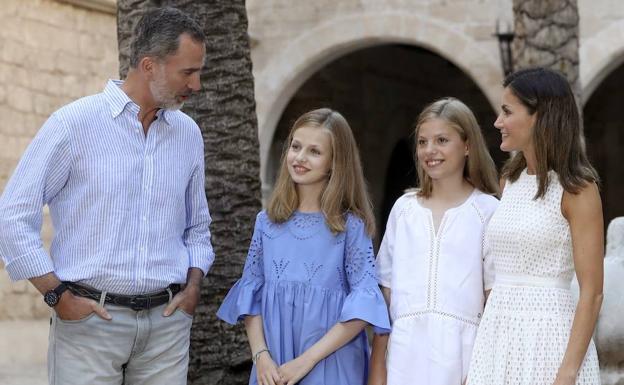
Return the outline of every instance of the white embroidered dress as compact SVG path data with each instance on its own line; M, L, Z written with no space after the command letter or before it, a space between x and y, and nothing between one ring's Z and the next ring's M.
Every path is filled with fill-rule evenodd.
M569 289L574 272L571 237L568 221L561 214L562 187L555 172L550 171L548 188L544 199L533 199L537 191L537 176L527 174L525 169L516 182L506 184L499 207L493 216L486 232L486 258L493 263L494 281L475 344L468 380L468 385L551 385L563 358L568 341L576 305ZM599 385L600 381L596 350L592 340L577 379L577 385ZM486 282L486 286L492 286L492 282Z
M377 270L380 284L391 289L391 302L390 313L393 324L389 342L387 362L388 376L388 385L422 384L427 385L460 385L466 376L474 339L483 308L484 299L483 280L483 238L485 227L498 204L498 200L475 189L470 197L460 206L446 210L436 234L431 211L420 205L416 193L407 193L397 200L391 212L377 259Z

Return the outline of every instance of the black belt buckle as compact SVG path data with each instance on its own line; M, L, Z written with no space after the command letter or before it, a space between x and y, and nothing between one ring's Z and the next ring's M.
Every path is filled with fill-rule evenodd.
M150 308L151 300L152 299L148 296L144 296L138 295L140 296L135 296L131 297L129 302L130 308L136 311L144 310Z

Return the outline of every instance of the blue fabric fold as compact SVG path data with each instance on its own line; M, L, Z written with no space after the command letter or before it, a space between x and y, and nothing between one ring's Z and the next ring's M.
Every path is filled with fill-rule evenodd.
M387 306L379 287L370 287L368 288L358 288L351 291L345 299L339 318L339 322L344 322L355 319L359 319L367 322L372 325L376 334L386 334L390 333L391 328L387 310Z
M381 334L390 332L390 323L387 308L375 276L373 246L363 221L352 214L347 215L345 232L334 234L325 222L324 214L295 212L285 223L272 223L266 213L262 211L257 217L253 236L241 280L237 282L226 297L216 315L232 325L247 315L261 315L266 345L276 365L281 365L300 356L326 335L337 323L357 319L372 324L376 332ZM320 384L343 385L366 384L368 371L369 347L366 333L361 332L346 344L321 361L300 381L300 385L315 385ZM249 384L258 385L254 367L251 374Z
M217 312L217 316L224 321L233 325L248 315L257 315L261 314L263 281L247 279L243 277L236 282L226 296Z

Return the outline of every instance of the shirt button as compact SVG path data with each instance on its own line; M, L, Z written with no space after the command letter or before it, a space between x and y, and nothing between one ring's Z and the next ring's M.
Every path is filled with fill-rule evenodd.
M144 216L142 217L143 221L146 221L148 219L146 218L148 217Z
M141 246L140 248L139 246L139 251L141 251L141 253L144 249L145 248Z

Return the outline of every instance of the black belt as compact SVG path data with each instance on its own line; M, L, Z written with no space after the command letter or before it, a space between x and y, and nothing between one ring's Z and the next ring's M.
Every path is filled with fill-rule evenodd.
M132 295L126 295L110 293L106 292L104 302L110 304L122 306L130 308L136 311L145 310L162 305L168 302L170 297L178 293L181 289L181 284L170 284L168 289L158 292L148 294ZM71 282L64 282L72 292L73 294L95 300L100 302L102 292L92 288L84 286Z

